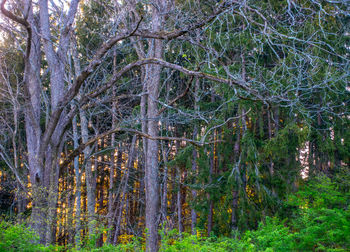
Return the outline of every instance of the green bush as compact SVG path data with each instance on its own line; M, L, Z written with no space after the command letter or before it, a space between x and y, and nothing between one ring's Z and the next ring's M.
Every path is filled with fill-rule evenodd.
M299 218L294 221L296 227L300 230L297 239L299 240L298 247L301 249L306 249L311 250L317 248L321 250L334 249L344 249L350 248L350 214L349 210L345 211L341 209L328 209L324 208L320 209L312 209L305 209Z
M176 230L170 230L166 235L162 235L162 238L160 250L162 252L175 252L179 251L188 252L193 252L197 251L206 252L212 252L241 251L255 251L248 249L253 249L254 245L250 243L246 243L235 238L231 238L225 237L221 238L215 237L203 237L199 235L193 235L186 233L179 234Z
M39 237L28 227L23 224L12 224L8 222L2 221L0 224L0 251L21 251L25 252L50 251L59 251L59 247L50 246L46 247L38 243Z
M259 228L255 231L247 231L244 236L242 240L244 241L253 243L256 251L265 251L268 249L274 249L271 251L278 251L293 250L296 246L295 241L295 237L298 233L291 233L290 229L285 226L284 222L282 222L277 218L273 218L267 217L265 223L260 223Z
M298 231L296 237L297 241L297 248L303 250L339 251L345 251L350 248L350 210L348 207L349 197L349 193L342 193L339 187L340 185L333 182L325 176L320 176L311 181L297 193L289 198L288 204L298 206L298 209L292 218L291 225L293 229Z

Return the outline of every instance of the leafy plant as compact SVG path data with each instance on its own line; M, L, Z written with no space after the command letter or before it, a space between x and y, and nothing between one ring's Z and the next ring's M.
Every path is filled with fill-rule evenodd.
M40 244L39 243L39 237L35 233L35 232L28 227L23 224L13 224L4 221L0 223L0 251L21 251L25 252L50 251L60 251L62 247L54 246L48 246L46 247Z

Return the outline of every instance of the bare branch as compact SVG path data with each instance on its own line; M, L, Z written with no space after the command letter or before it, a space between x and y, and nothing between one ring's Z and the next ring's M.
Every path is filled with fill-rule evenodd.
M86 147L94 143L100 139L102 139L114 133L121 132L126 132L133 133L145 138L152 140L156 140L177 141L184 141L193 144L194 146L201 147L205 145L214 143L219 142L223 142L223 140L219 140L207 142L206 141L205 143L203 138L202 141L196 141L192 139L177 137L169 137L163 136L153 137L148 134L147 134L135 129L116 127L118 128L112 129L110 130L100 134L89 140L85 143L82 144L71 153L64 161L60 166L63 167L67 166L76 156L83 152Z
M131 36L135 33L139 26L142 20L141 18L137 24L135 28L129 33L114 37L105 43L101 45L94 57L90 63L80 74L74 81L72 85L58 104L56 109L52 113L47 129L44 134L42 143L40 151L41 152L45 150L56 127L60 117L64 109L69 103L78 93L81 86L84 82L94 71L102 62L102 58L107 52L113 46L118 42L127 38Z
M184 28L169 32L162 31L160 32L151 32L147 30L140 30L134 33L135 36L139 36L145 38L149 38L165 40L171 40L186 34L189 32L197 29L203 27L215 19L216 17L232 7L233 2L238 3L235 1L223 1L223 2L212 15L210 15L204 19L199 21L199 22L188 26Z
M27 32L27 40L26 53L25 57L26 61L28 61L31 48L32 32L31 26L27 19L22 18L15 15L9 11L5 9L5 4L7 0L3 0L1 4L1 11L3 14L4 15L10 19L22 25L26 28Z
M188 92L192 83L194 76L191 76L191 77L188 82L186 87L185 91L176 97L167 104L167 106L171 106L177 101L185 96ZM164 107L162 108L158 111L158 115L161 115L167 108L168 107Z

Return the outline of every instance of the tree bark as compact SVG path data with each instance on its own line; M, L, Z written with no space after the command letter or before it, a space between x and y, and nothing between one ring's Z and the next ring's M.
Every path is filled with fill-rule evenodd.
M159 155L158 141L149 139L147 141L146 170L146 227L147 231L146 248L146 252L153 252L158 250L158 227L159 221L158 217L159 213L159 196L158 165ZM147 126L148 134L152 137L158 137L159 133L158 124L158 102L160 81L161 67L160 65L148 65L146 68L146 77L148 96L147 106L148 128ZM158 10L162 5L162 1L156 1L155 5L159 8L152 6L152 32L159 32L162 24L162 15L160 12L162 8ZM157 39L149 40L149 46L150 48L148 54L155 58L162 59L163 49L163 42Z
M133 166L135 154L135 148L137 136L135 135L134 134L131 144L126 167L126 173L124 174L123 181L124 179L123 187L121 193L119 197L120 198L120 202L118 212L116 223L116 229L114 235L113 244L116 244L120 233L122 216L124 207L125 207L127 200L127 190L130 172Z
M75 175L75 200L76 204L75 219L75 237L74 241L76 246L79 247L81 242L81 190L81 176L79 164L79 156L78 156L74 158L74 163L73 163ZM75 148L79 145L78 138L79 140L79 136L77 124L77 120L76 116L75 116L72 123L73 125L73 143Z

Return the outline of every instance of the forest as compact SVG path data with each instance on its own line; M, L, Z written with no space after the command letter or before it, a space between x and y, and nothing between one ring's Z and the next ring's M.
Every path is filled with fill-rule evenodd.
M0 251L324 251L350 251L350 2L346 0L58 0L0 0Z

